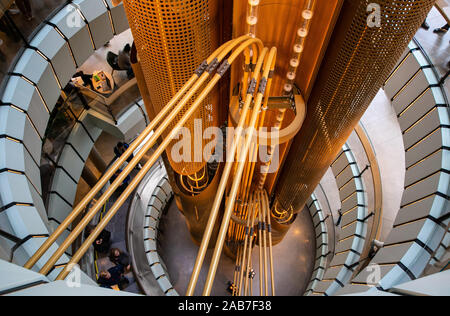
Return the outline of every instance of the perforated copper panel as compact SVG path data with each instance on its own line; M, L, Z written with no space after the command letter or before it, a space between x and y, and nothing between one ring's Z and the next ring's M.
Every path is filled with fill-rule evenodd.
M218 7L218 0L124 0L127 15L136 45L142 68L155 112L158 113L181 88L191 76L200 63L206 59L218 46L218 29L220 25L217 21ZM216 89L205 101L186 126L194 136L194 119L202 119L202 131L211 126L218 126L218 90ZM191 175L198 171L204 166L205 162L175 162L171 154L174 141L167 151L170 163L176 172L185 175ZM176 120L171 122L170 130L187 110L186 106ZM192 151L194 148L194 143L192 138ZM193 155L191 160L195 161Z
M378 0L382 13L381 27L369 27L367 21L369 14L367 10L368 5L375 1L363 0L346 0L340 18L334 32L309 101L307 116L303 126L293 143L275 193L275 203L279 203L277 207L299 211L313 191L372 101L435 2L434 0Z

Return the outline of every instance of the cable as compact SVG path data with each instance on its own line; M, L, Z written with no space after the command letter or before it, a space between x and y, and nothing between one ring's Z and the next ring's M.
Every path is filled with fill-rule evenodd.
M237 193L243 173L245 165L245 157L247 156L253 136L252 133L248 133L245 139L244 146L239 159L237 172L234 177L232 186L226 206L225 212L212 259L203 293L204 296L209 296L211 292L214 279L216 273L228 227L232 213L234 204L236 200ZM256 99L252 113L252 115L249 126L254 127L256 123L264 96L267 92L264 86L260 84L259 90ZM271 67L265 67L263 77L261 81L267 80L270 70L275 67L277 50L274 46L270 51L268 60L268 64ZM265 48L260 56L260 61L265 58L267 52L267 48ZM260 71L256 70L257 74Z
M239 143L235 141L232 144L230 151L227 155L227 159L222 176L207 224L193 270L187 291L186 296L192 296L196 286L211 237L218 215L220 206L221 206L224 193L233 164L232 161L236 153ZM250 105L253 98L253 93L252 88L250 86L244 106L242 110L242 115L235 133L239 135L241 134L245 118L249 110ZM248 46L253 44L257 45L259 50L261 51L263 46L261 41L257 39L248 41ZM232 63L243 50L234 52L232 56L231 55L228 61ZM258 64L260 65L257 72L255 70L252 82L256 82L256 78L260 75L260 72L262 61ZM237 140L241 138L236 135Z

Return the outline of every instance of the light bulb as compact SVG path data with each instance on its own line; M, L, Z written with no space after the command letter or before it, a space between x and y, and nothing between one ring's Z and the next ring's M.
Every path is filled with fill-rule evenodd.
M287 75L288 80L294 80L296 76L297 75L293 72L288 72Z
M294 51L295 53L299 53L303 52L304 47L302 46L304 45L297 44L295 45L294 46Z
M292 60L291 58L290 64L293 68L297 68L299 65L299 60L294 58Z
M247 19L247 23L250 25L256 25L258 20L259 19L255 16L249 16Z
M284 85L284 89L286 92L290 92L292 89L292 85L290 84L286 84Z
M313 15L313 11L309 10L303 10L302 15L302 16L305 20L309 20L312 19Z

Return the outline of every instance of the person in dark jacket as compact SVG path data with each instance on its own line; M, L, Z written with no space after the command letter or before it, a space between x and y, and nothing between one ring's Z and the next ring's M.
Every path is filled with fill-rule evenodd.
M117 285L121 291L122 291L129 282L128 280L124 275L124 268L121 264L116 266L111 268L106 271L101 271L99 275L98 283L101 287L108 288L112 288L112 287Z
M93 244L95 251L96 251L103 254L108 252L110 248L111 244L111 233L105 229L100 234L96 239ZM86 228L85 233L85 238L87 238L95 228L95 226L91 225L90 225Z
M92 81L93 75L91 74L86 74L82 71L78 71L80 72L75 73L72 78L76 78L79 77L82 79L84 87L90 87L91 90L94 90L94 87Z
M131 269L129 255L117 248L111 248L109 258L111 262L118 266L119 265L123 266L125 269L125 271L130 271Z
M128 176L123 180L122 184L118 187L117 192L121 193L122 192L125 190L129 183L131 179L130 175L126 175ZM120 175L122 171L121 169L118 169L110 179L110 183L113 184L113 183Z

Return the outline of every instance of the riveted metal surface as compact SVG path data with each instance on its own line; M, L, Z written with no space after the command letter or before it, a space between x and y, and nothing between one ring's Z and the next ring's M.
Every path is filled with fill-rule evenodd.
M305 123L293 143L276 189L274 203L279 209L299 211L309 197L355 127L377 93L432 7L435 1L431 0L383 0L377 1L381 9L381 27L369 27L368 20L372 11L368 12L368 5L372 2L365 0L349 0L344 3L339 19L310 98Z
M158 113L182 87L200 65L218 46L218 32L220 24L217 20L219 0L125 0L124 3L145 78L155 112ZM194 119L201 119L203 131L209 127L218 125L218 89L215 89L203 103L185 126L190 130L192 150L194 152ZM191 175L196 173L205 165L205 161L187 162L177 162L171 154L172 148L176 141L173 141L166 151L171 165L176 172L183 175ZM186 112L191 103L188 103L185 107L171 124L168 130L172 129L179 120ZM192 152L191 161L195 160ZM206 140L202 140L204 148ZM167 136L167 132L162 136Z

